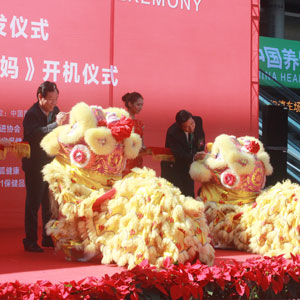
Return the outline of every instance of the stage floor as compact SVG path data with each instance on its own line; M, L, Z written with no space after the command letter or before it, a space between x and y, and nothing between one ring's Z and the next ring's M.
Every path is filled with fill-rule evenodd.
M73 280L77 281L90 276L98 277L99 278L106 274L110 276L116 273L120 273L124 269L115 265L101 265L99 260L95 259L89 262L74 262L66 261L62 252L56 252L52 249L45 249L45 253L36 253L24 252L23 247L22 240L24 236L23 228L11 229L2 229L0 235L1 246L0 249L0 282L11 282L17 280L23 283L34 283L38 280L47 280L53 283L65 282ZM216 249L216 253L215 265L222 261L227 262L234 259L239 262L242 262L249 258L259 256L239 251Z

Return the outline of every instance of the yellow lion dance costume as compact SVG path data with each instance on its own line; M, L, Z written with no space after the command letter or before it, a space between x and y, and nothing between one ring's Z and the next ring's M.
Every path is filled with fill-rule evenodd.
M208 145L208 152L203 160L195 161L191 166L190 173L192 178L202 183L200 196L205 205L205 212L214 246L229 248L234 248L263 255L273 256L283 254L287 258L300 252L300 219L299 208L300 186L287 180L263 191L266 176L271 174L273 170L269 160L269 156L265 151L262 143L254 137L245 136L240 138L223 134L217 137L214 143Z
M69 124L58 127L44 138L41 143L42 148L55 159L43 169L44 177L48 182L58 208L57 218L50 221L47 226L47 230L55 242L56 248L64 250L67 259L87 260L97 255L102 256L102 264L115 263L120 266L126 266L130 269L145 259L157 267L162 266L164 260L168 257L181 263L199 258L204 263L212 265L214 260L214 250L210 243L204 211L203 203L181 194L179 190L164 179L156 177L154 171L146 168L140 169L136 168L128 175L122 179L121 175L127 160L137 156L142 145L142 141L138 134L134 133L132 121L125 110L117 108L103 108L95 106L90 106L82 102L74 106L70 113Z

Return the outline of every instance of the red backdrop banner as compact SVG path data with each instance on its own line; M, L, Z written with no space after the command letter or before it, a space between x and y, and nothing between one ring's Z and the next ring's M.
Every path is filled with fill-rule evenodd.
M87 2L79 0L53 0L45 6L45 2L30 0L12 0L1 3L0 16L0 96L1 100L0 115L0 137L7 137L14 141L19 141L22 137L22 122L25 112L36 100L36 91L39 84L45 80L56 81L60 92L58 105L62 111L69 111L74 104L80 101L105 107L112 105L124 107L120 97L127 92L138 91L144 96L144 107L139 117L145 123L145 145L163 147L167 128L174 122L176 112L182 108L202 117L207 141L211 141L218 135L222 133L237 135L257 135L257 111L252 109L257 107L257 97L253 96L252 87L256 71L251 68L256 47L253 43L252 11L252 1L231 0L230 4L223 0L91 0ZM25 199L24 178L21 167L20 161L9 155L7 159L0 162L1 228L19 226L23 225ZM145 164L159 171L159 165L147 158Z

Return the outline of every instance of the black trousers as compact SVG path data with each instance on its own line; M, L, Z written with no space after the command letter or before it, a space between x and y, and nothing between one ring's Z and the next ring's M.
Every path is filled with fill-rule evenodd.
M194 188L194 182L192 178L191 178L189 174L189 170L184 169L180 169L176 167L174 162L162 161L161 164L161 177L166 179L181 190L181 193L186 196L190 196L194 198L195 197Z
M25 207L25 228L26 238L24 243L36 243L38 239L37 228L38 230L38 212L41 205L42 208L42 222L43 228L42 237L47 238L45 226L51 217L51 213L49 195L49 188L48 183L44 181L41 171L34 170L32 171L26 171L25 174L26 196Z
M190 177L189 172L185 173L181 173L179 177L178 178L177 184L175 184L181 191L183 195L188 196L195 198L194 187L194 182L192 178Z

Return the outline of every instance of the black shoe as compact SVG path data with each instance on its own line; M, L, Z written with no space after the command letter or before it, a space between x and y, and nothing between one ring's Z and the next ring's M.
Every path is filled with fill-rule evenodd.
M40 253L45 251L36 243L32 243L30 244L24 244L24 250L30 252L38 252Z
M46 237L48 238L43 238L42 241L42 246L45 247L50 247L54 248L54 244L52 239L50 238L52 237Z

